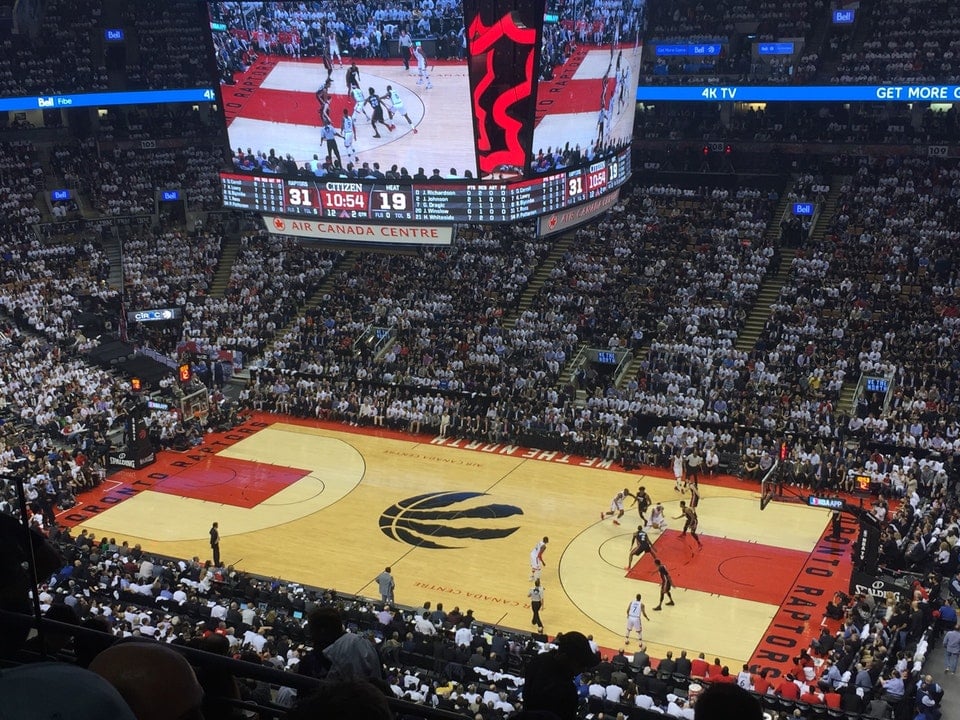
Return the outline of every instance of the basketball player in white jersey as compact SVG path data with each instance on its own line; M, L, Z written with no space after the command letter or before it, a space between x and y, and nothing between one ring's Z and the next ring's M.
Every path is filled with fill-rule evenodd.
M628 489L624 487L623 491L619 492L611 501L610 510L600 513L601 520L604 520L608 517L613 516L613 524L620 525L619 519L624 515L624 505L626 497L633 497Z
M329 55L331 62L335 55L338 60L340 67L343 68L343 62L340 50L337 36L335 32L330 32L328 36L329 46Z
M341 125L341 135L343 139L345 151L348 159L357 160L357 155L354 143L355 139L355 125L354 120L347 109L344 107Z
M417 85L422 85L425 80L427 90L433 88L426 59L423 53L419 40L412 49L413 55L417 62L418 70L418 78Z
M682 456L678 450L674 455L672 463L673 472L675 480L675 491L683 493L686 489L686 483L684 477L684 464Z
M647 524L650 527L655 528L661 531L665 530L667 526L667 521L662 504L658 503L651 510L650 518Z
M389 84L386 89L386 94L382 95L381 98L389 101L390 105L388 109L390 119L393 119L394 115L401 115L408 123L415 133L419 132L413 126L412 121L406 111L403 100L397 91L393 89Z
M537 543L530 553L531 576L530 577L531 580L539 580L544 564L543 556L548 542L548 537L544 536L542 540Z
M350 96L354 102L353 115L354 119L358 119L358 115L362 114L365 119L369 120L369 116L367 114L364 106L365 104L365 99L362 90L358 87L354 87L350 89Z
M618 107L618 112L622 111L629 99L628 93L631 72L630 61L625 61L620 66L619 75L617 79ZM619 58L617 63L620 63Z
M628 606L626 614L627 618L625 637L625 644L629 645L629 641L631 630L636 632L638 641L642 641L642 619L650 620L645 610L645 607L641 599L641 594L638 593L635 600L631 601Z

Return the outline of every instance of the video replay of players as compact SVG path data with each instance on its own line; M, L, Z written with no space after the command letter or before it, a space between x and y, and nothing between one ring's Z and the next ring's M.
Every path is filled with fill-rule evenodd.
M506 179L479 173L475 124L468 59L468 33L460 0L364 1L341 0L314 2L209 2L210 24L234 171L295 177L342 177L405 182L446 180L464 182ZM536 69L536 111L528 118L526 175L540 175L589 163L630 143L646 0L549 0L544 11Z
M646 7L646 0L549 0L543 24L531 169L534 174L541 174L589 163L599 156L608 155L629 145L632 137Z

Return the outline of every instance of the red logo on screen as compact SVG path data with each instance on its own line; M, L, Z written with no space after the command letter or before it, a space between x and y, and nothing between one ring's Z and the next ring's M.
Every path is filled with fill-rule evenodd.
M286 226L285 221L281 218L274 218L273 223L275 229L280 230L284 230Z
M472 99L478 130L479 165L481 172L490 173L502 165L524 168L526 164L526 154L519 138L523 123L509 114L510 108L531 95L533 90L536 30L518 24L517 14L511 11L489 26L485 25L478 15L471 21L468 32L470 57L485 57L485 73L473 87ZM522 48L526 48L526 56L523 62L524 74L520 82L513 86L504 88L492 100L484 96L498 79L495 64L500 52L509 57L519 57ZM503 134L502 146L495 148L490 132L497 127ZM515 64L512 72L517 73Z

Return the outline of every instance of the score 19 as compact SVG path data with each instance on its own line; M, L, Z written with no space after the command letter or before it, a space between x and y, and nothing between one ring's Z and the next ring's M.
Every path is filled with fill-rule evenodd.
M376 190L371 195L371 210L385 212L404 212L410 210L412 204L409 192L397 190L390 190L384 191Z

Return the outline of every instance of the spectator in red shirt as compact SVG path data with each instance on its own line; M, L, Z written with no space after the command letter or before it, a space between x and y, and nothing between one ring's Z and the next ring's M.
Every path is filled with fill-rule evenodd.
M799 698L801 702L806 703L812 705L821 705L823 701L820 695L809 689L807 691L802 693Z
M753 689L757 694L766 695L771 687L771 682L767 679L768 669L761 669L758 674L755 674L753 678Z
M728 666L723 666L719 675L711 673L710 680L712 683L731 684L736 684L736 676L731 675Z
M707 675L710 666L705 659L705 655L701 652L697 657L691 661L691 667L690 676L693 678L703 678Z

